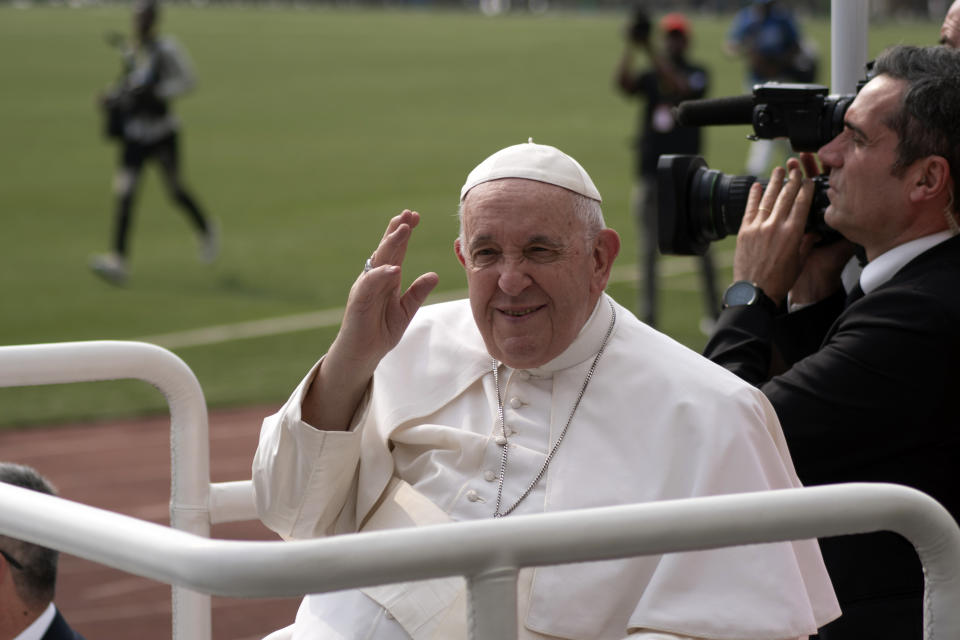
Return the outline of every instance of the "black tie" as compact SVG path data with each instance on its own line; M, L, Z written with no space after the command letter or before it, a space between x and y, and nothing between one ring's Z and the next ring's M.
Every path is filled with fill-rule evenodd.
M848 307L856 301L865 295L861 287L859 281L855 286L847 295L845 303L845 308Z

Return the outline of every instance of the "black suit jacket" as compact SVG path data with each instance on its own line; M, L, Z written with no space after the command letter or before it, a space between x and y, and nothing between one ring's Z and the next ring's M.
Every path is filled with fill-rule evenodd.
M71 629L59 611L57 610L55 617L51 623L41 640L85 640L80 634Z
M885 284L846 307L840 295L796 313L777 316L754 306L724 309L704 355L762 389L778 413L798 475L808 485L859 481L893 482L912 486L935 497L956 517L960 514L960 479L955 471L960 455L960 240L959 236L934 247L907 264ZM910 544L893 533L825 539L820 544L842 607L849 610L864 602L916 598L911 628L920 639L922 578L919 562Z

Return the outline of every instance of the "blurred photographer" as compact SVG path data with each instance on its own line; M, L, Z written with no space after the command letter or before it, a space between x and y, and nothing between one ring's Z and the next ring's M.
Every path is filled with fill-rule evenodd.
M733 284L724 295L724 308L704 355L762 389L778 412L799 477L807 485L856 481L894 482L915 487L939 500L955 517L960 516L960 487L954 470L960 451L960 408L953 399L960 384L960 242L955 193L960 167L960 52L942 47L898 47L886 51L876 60L875 73L846 111L843 131L817 152L830 183L825 221L848 240L819 247L804 230L813 189L796 158L774 171L767 188L753 185L737 239ZM921 640L923 577L915 551L903 538L890 533L822 539L823 554L844 613L841 618L821 630L820 639ZM861 247L865 265L858 278L853 243ZM816 171L816 159L807 153L802 164L808 176Z
M701 147L700 128L678 126L673 108L682 101L702 98L707 91L709 79L706 69L687 60L686 55L691 33L689 22L681 13L668 13L659 22L664 41L664 53L657 52L650 39L651 22L643 9L636 9L628 29L626 46L617 68L616 83L624 94L640 98L645 101L635 146L637 154L635 165L637 178L632 201L637 228L640 265L640 318L650 326L657 326L657 216L657 160L663 154L699 154ZM708 253L701 258L704 287L704 305L713 320L719 307L713 264ZM637 51L643 51L651 67L638 71L634 68Z

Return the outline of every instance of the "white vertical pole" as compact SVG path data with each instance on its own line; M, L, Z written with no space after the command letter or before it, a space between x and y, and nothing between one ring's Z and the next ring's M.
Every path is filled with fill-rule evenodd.
M857 82L864 77L864 67L867 61L868 42L867 35L869 16L868 0L831 0L831 93L836 94L855 94Z
M504 567L468 577L468 637L472 640L516 640L518 626L517 597L517 588L518 570L514 567Z

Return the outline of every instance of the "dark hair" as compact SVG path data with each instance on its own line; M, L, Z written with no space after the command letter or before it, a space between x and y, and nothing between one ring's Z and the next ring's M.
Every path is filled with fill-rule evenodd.
M133 13L136 17L138 21L138 28L147 31L153 29L156 25L159 13L159 0L136 0L133 5Z
M0 547L20 564L22 568L12 570L13 581L20 598L31 608L45 607L54 597L59 553L55 550L5 536L0 535ZM30 467L11 463L0 463L0 482L6 483L50 495L55 495L55 489L37 471Z
M906 86L901 101L901 109L885 123L898 135L897 157L893 167L893 175L901 175L906 168L919 159L933 155L941 156L947 160L954 183L960 182L960 51L942 46L921 47L913 46L897 46L885 50L876 60L873 71L877 75L881 74L906 81ZM954 201L954 209L960 212L960 202Z
M132 9L135 13L149 13L156 15L159 9L159 0L135 0Z

